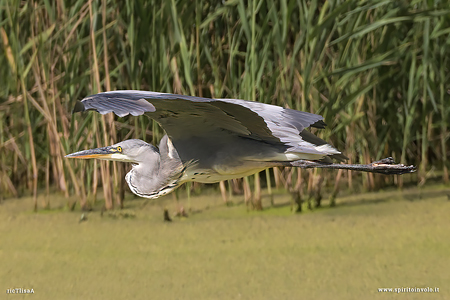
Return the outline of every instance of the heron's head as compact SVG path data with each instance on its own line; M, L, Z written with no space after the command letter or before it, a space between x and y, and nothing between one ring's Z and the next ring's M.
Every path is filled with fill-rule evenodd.
M129 139L110 146L93 149L85 150L66 155L65 157L70 158L75 158L86 159L93 158L105 160L118 161L125 162L138 163L142 162L147 159L149 154L159 154L158 149L152 145L145 142L141 140L135 139Z

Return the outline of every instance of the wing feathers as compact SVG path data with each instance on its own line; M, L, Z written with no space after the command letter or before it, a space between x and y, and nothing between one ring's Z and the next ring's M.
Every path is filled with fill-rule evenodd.
M150 117L156 120L166 131L175 143L179 139L189 140L190 136L212 137L207 140L216 141L229 135L242 136L274 145L284 145L288 147L288 152L305 151L305 146L313 152L321 152L334 158L342 160L347 158L327 143L304 129L308 127L325 128L322 116L262 103L235 99L213 99L189 96L141 91L113 91L89 96L81 101L77 101L73 112L89 110L94 110L102 114L112 112L121 117L129 115L137 116L145 113Z
M125 92L118 92L114 93L108 92L89 96L82 100L80 105L79 101L75 106L74 112L89 110L94 110L102 114L104 114L112 112L121 117L123 117L129 114L136 116L144 114L146 112L153 112L156 110L154 106L144 98L145 94L133 93L129 94Z

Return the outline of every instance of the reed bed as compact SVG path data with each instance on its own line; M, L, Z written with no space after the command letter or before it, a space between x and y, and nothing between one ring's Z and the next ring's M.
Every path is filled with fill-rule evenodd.
M329 128L315 133L343 151L353 163L367 163L390 155L402 163L419 165L418 172L407 177L412 182L424 184L430 171L437 171L442 181L448 183L449 154L450 86L450 1L272 1L205 1L201 0L137 1L34 1L0 0L0 133L0 196L5 197L31 193L61 191L67 196L77 194L81 208L89 208L99 189L103 189L107 210L123 203L125 166L116 163L66 160L63 155L77 150L103 146L127 138L139 138L156 143L164 133L156 123L145 117L120 118L94 114L70 115L75 100L97 92L120 89L138 89L212 97L236 98L264 102L323 115ZM386 185L403 186L403 178L346 172L306 171L287 169L274 169L243 182L255 182L257 199L260 179L270 190L272 185L314 197L319 205L321 185L331 186L335 197L342 181L349 189L355 189L354 178L362 178L363 189L371 189ZM252 192L240 181L230 182L230 190Z

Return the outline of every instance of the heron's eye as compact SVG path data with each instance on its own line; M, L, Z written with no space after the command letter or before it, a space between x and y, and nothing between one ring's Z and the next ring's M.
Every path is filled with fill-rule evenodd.
M122 148L123 147L119 146L116 148L118 152L122 152Z

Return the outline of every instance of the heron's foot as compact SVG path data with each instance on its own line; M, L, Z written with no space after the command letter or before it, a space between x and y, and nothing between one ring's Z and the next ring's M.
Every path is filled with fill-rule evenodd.
M371 163L371 164L368 165L372 168L372 172L384 174L394 175L394 174L398 175L415 172L417 168L413 165L411 165L407 166L403 164L396 164L393 158L392 157L388 157Z
M371 163L372 165L379 164L395 164L395 162L393 158L391 157L387 157L389 158L380 159L382 160L375 161Z

